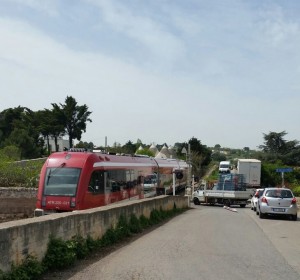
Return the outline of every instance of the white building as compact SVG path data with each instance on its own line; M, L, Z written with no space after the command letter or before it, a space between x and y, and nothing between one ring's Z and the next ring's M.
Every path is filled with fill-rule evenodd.
M63 151L65 147L66 148L68 149L70 148L69 144L69 140L65 139L62 138L64 137L58 137L57 139L58 151ZM49 137L49 143L50 147L49 148L51 152L55 152L56 151L54 137ZM47 139L45 139L45 145L47 148Z

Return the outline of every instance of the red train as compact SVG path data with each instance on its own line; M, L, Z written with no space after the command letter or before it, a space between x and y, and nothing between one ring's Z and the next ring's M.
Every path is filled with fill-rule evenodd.
M159 159L148 157L112 155L95 152L87 152L80 149L70 149L69 151L53 153L47 159L41 170L39 184L36 207L36 211L44 213L59 212L79 210L97 207L124 200L138 199L161 194L172 194L173 190L173 179L175 176L175 189L178 190L185 187L187 182L187 170L188 166L186 162L173 159ZM176 176L173 175L175 171Z

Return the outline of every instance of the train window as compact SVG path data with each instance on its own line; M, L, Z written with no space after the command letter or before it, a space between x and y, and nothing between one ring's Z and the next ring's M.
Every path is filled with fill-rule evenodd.
M94 193L100 194L104 194L104 186L105 178L104 173L105 172L96 170L91 174L90 183L89 181L88 191Z
M73 196L76 194L78 179L79 181L80 172L81 170L77 168L65 168L57 167L55 168L48 168L47 171L45 179L44 194L47 195L56 195Z
M126 185L126 171L124 170L109 170L107 171L106 190L108 191L115 192L119 191L125 187Z

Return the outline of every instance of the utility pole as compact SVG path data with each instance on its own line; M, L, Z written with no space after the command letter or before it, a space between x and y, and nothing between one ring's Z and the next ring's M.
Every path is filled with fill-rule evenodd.
M188 149L187 158L188 170L188 175L187 173L188 177L187 175L188 182L187 186L190 187L191 185L191 156L190 143L188 143Z

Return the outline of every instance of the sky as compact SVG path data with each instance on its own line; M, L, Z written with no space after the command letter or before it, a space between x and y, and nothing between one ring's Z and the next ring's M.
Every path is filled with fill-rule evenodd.
M52 108L52 103L64 104L67 96L73 96L79 105L87 105L92 122L87 124L86 132L82 136L81 141L92 142L97 146L104 146L106 136L109 147L116 143L125 144L129 141L136 143L139 138L144 144L162 144L173 145L177 142L187 142L194 137L210 148L218 144L222 147L258 149L264 142L264 133L286 131L285 140L300 140L299 120L300 116L300 1L296 0L183 0L0 0L0 111L21 106L35 111Z

